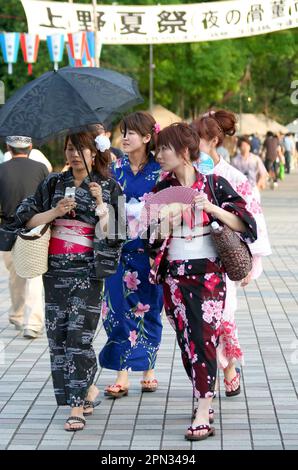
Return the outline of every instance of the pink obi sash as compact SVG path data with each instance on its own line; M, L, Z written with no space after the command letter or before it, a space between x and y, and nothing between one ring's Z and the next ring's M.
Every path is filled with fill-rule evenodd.
M73 253L85 253L93 250L93 242L95 227L92 225L76 220L60 219L56 219L53 223L52 228L52 232L49 247L49 254L53 255Z

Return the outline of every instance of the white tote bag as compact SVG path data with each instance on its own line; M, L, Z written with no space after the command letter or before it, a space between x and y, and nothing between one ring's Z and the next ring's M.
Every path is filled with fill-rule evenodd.
M44 274L48 269L48 249L51 236L51 231L50 224L45 224L37 227L28 232L23 232L18 235L12 250L12 257L17 275L21 277L30 279Z

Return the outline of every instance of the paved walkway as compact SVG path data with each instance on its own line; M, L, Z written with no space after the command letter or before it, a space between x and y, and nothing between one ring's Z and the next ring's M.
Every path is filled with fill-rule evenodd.
M172 331L166 320L162 345L158 361L157 376L160 382L160 389L154 394L141 394L139 384L140 374L134 373L131 378L131 390L128 397L115 401L103 398L102 404L88 421L85 431L74 434L63 431L63 424L67 416L67 409L56 407L51 383L47 342L45 337L32 341L26 340L7 323L7 311L9 304L6 272L1 260L0 267L0 449L150 449L154 450L165 449L298 449L298 338L298 173L287 177L276 191L266 191L262 197L273 247L273 255L264 261L264 273L261 278L239 293L239 310L237 316L241 342L245 352L246 365L242 372L242 393L237 397L227 399L223 394L214 401L216 413L216 436L205 441L192 444L185 441L183 437L186 428L190 423L192 391L181 364L179 351ZM114 373L100 369L97 382L101 391L107 383L113 383ZM105 341L105 332L100 324L94 347L98 352Z

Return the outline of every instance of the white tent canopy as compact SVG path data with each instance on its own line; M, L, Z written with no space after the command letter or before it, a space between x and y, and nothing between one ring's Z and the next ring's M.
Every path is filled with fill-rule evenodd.
M266 135L267 131L271 131L274 133L280 132L283 133L288 133L288 128L269 118L263 114L257 114L243 113L237 115L238 121L238 134L250 134L255 133L262 136Z
M155 119L158 124L160 125L161 129L170 125L177 122L181 122L182 119L171 111L160 105L154 105L151 113Z
M298 133L298 118L297 118L286 126L289 132L296 134Z

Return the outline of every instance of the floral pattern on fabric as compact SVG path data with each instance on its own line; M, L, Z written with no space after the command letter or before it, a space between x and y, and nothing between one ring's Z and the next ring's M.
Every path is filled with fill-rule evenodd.
M251 186L245 175L229 164L221 158L219 163L214 168L214 173L225 178L235 190L246 202L246 208L254 217L256 221L258 238L255 242L249 245L250 250L253 256L253 264L252 279L256 279L262 272L261 256L268 256L271 252L270 243L268 237L266 225L261 206L255 195ZM243 366L244 362L243 352L239 343L238 334L235 318L235 314L237 307L237 294L236 283L227 279L227 294L224 315L224 320L221 326L220 335L219 346L217 350L218 358L218 363L221 368L225 368L230 364L239 361Z
M158 286L150 284L148 279L150 268L149 257L144 248L143 240L139 239L138 203L143 205L143 198L146 193L150 193L160 175L160 168L151 154L148 163L135 176L132 171L127 156L115 162L112 168L113 176L123 189L129 209L134 208L127 217L130 229L129 236L123 247L120 265L116 274L107 279L105 289L103 323L108 337L105 345L99 355L99 362L102 367L115 370L123 370L144 371L154 368L156 359L160 344L162 331L161 312L163 304L162 297L162 289Z

